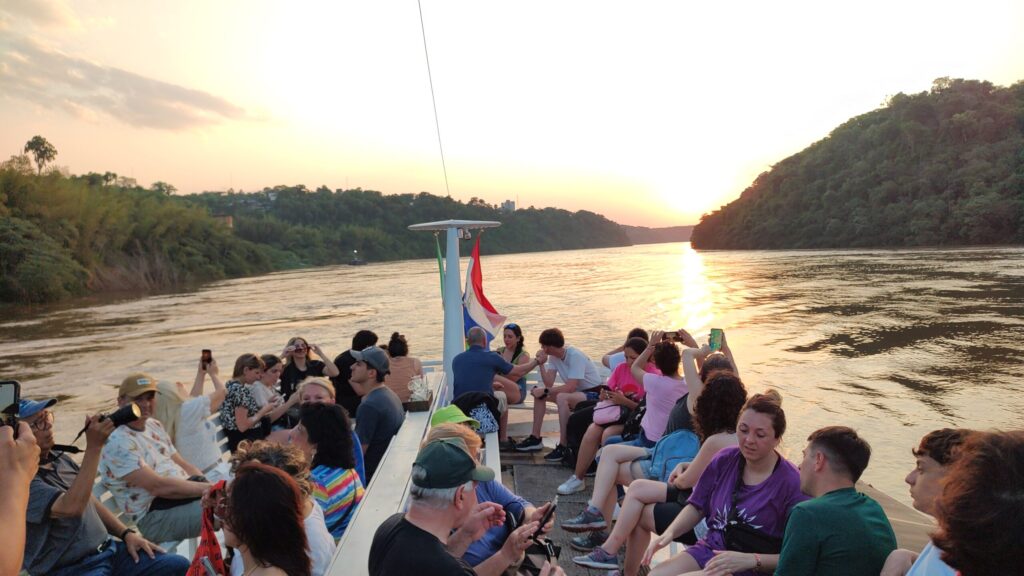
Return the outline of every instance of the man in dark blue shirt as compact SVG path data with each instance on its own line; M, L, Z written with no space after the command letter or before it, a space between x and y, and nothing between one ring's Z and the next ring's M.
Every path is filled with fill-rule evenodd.
M525 364L514 365L507 361L498 353L488 350L485 331L479 327L472 327L467 334L467 341L471 347L465 351L455 356L452 361L452 368L454 376L453 389L453 399L467 392L484 392L497 398L501 416L500 421L499 440L506 441L507 405L520 402L520 391L515 381L537 367L538 363L535 359ZM506 377L496 382L495 376Z

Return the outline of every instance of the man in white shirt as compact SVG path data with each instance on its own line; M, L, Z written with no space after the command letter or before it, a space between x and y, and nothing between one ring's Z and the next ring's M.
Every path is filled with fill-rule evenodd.
M568 453L566 446L566 427L573 408L580 402L586 400L596 400L598 396L596 388L602 384L602 379L596 365L583 352L572 346L567 346L563 335L558 328L550 328L542 332L539 337L541 348L535 356L544 386L535 388L530 392L534 397L534 407L532 435L516 445L515 450L525 452L540 451L543 447L540 437L547 402L554 402L558 406L560 435L559 442L554 451L545 456L546 461L561 461ZM555 376L560 374L563 384L555 386ZM548 361L551 366L549 370L545 365Z
M135 403L139 408L141 415L138 419L119 427L112 433L103 449L99 467L102 484L110 491L118 508L129 522L134 522L148 539L155 542L175 541L199 536L201 529L202 508L200 498L210 485L203 477L201 471L181 457L161 423L152 417L155 409L157 381L146 374L137 373L127 377L121 384L118 394L118 406Z

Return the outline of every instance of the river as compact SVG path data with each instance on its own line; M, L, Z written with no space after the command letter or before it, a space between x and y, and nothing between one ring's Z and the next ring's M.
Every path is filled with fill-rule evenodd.
M777 388L783 395L789 424L782 451L797 461L808 433L824 425L843 424L859 429L875 450L864 479L907 504L910 500L903 478L912 466L910 451L924 433L942 426L1012 429L1024 410L1024 248L813 251L693 251L688 243L645 245L622 248L488 256L483 239L485 292L499 310L524 327L531 351L542 328L560 326L569 341L597 360L633 327L689 330L696 336L713 327L724 328L749 391ZM61 396L57 411L57 441L68 443L88 412L111 409L120 380L133 371L145 371L158 378L191 382L201 348L212 348L224 375L229 375L235 357L244 351L279 353L290 335L303 335L333 356L346 349L356 329L371 328L385 341L394 329L408 336L412 356L440 359L442 314L436 261L420 260L299 270L213 283L189 292L145 296L93 298L45 308L8 308L0 326L0 375L21 380L25 397Z

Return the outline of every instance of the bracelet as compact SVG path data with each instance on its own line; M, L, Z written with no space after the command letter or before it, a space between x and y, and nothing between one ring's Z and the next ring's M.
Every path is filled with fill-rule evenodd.
M761 572L762 568L762 564L760 555L758 553L754 553L755 562L756 562L754 569L754 571L759 572Z
M138 532L134 529L130 527L127 527L119 536L119 540L120 538L123 542L129 533L134 533L138 534Z

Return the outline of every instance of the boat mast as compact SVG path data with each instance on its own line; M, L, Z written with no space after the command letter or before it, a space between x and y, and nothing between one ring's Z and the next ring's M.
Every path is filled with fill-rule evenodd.
M462 284L459 262L459 237L469 238L468 230L498 227L501 222L491 221L449 220L410 225L409 230L446 231L446 247L443 302L444 300L444 341L443 364L448 384L446 388L450 397L454 378L452 367L452 358L465 350L465 341L462 296L461 292Z

